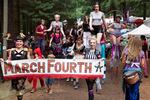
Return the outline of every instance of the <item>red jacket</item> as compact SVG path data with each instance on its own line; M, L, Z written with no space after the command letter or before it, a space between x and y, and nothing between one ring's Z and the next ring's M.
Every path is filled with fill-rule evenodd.
M38 25L36 28L36 32L38 37L43 38L45 38L44 31L45 29L46 31L46 26L41 24L42 25ZM38 32L43 32L43 34L38 34ZM42 26L43 26L43 27L42 28Z

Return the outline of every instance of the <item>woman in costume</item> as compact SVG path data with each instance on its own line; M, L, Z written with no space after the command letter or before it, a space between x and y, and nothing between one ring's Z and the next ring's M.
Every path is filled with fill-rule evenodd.
M74 59L83 59L84 55L83 57L83 54L85 47L83 44L83 42L82 37L78 37L75 44L74 49ZM74 88L77 89L78 89L79 85L79 80L77 77L74 81Z
M120 19L121 21L121 16L116 16L115 22L113 23L109 26L107 27L109 27L108 32L110 33L110 37L112 41L112 45L111 56L110 66L112 71L111 75L112 73L111 78L114 74L115 72L117 77L118 73L118 69L120 62L120 57L121 53L120 46L121 35L122 35L121 31L124 27L125 29L125 25L121 23Z
M89 41L90 47L91 48L86 48L84 52L84 59L100 59L101 58L100 53L96 48L97 42L95 37L91 37ZM89 99L87 100L94 100L94 96L93 87L96 80L96 88L97 92L100 92L101 88L101 86L100 79L98 78L96 79L86 79L86 81L88 89L88 97Z
M122 55L121 59L122 57L122 63L124 64L123 73L123 77L124 83L123 87L125 88L123 88L125 95L125 100L140 100L140 94L139 89L141 81L142 75L142 68L144 71L143 70L144 74L144 77L148 77L148 75L144 66L145 66L145 55L143 51L142 50L142 45L141 41L138 37L134 37L129 40L128 44L123 51Z
M30 53L27 48L26 48L23 46L24 44L23 38L20 36L18 36L15 41L15 48L11 48L9 52L9 55L8 60L16 60L29 59L30 57ZM15 89L18 93L17 94L18 100L22 100L23 92L23 91L25 88L24 84L26 79L26 77L22 77L18 78L12 79L11 84L12 89Z

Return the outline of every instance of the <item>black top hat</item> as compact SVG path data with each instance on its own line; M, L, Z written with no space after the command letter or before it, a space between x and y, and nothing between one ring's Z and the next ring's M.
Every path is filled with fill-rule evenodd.
M20 35L16 37L15 41L20 40L24 41L24 37L23 39Z

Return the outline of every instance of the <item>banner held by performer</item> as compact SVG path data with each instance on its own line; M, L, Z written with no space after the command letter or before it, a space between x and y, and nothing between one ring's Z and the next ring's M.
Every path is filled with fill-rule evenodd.
M104 74L104 61L103 59L95 60L81 59L83 60L65 59L31 59L29 60L16 60L3 62L1 63L2 65L3 74L5 79L9 78L24 77L31 76L44 77L61 78L65 78L69 77L76 78L95 78L99 77L102 78Z

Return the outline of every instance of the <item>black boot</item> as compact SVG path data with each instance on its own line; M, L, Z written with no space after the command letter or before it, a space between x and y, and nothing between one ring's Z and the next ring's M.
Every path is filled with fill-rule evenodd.
M23 94L22 90L18 90L20 91L17 91L17 100L23 100Z
M17 95L17 100L23 100L23 95Z
M94 97L93 90L90 90L88 96L89 94L89 100L94 100Z

